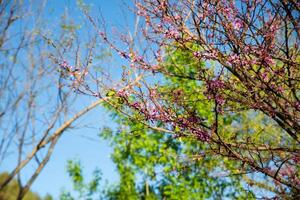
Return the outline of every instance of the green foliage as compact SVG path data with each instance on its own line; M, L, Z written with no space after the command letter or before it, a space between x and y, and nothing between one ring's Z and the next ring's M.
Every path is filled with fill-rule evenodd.
M81 25L66 24L62 24L61 27L63 30L68 31L73 31L77 30L81 28Z
M13 180L2 190L0 192L0 199L3 200L16 200L19 190L19 186L17 180ZM26 200L50 200L53 198L49 195L45 196L47 197L42 198L36 193L29 191L25 196L23 199ZM9 174L4 172L0 174L0 183L6 179L9 175Z
M44 200L54 200L51 195L47 194L44 198Z
M98 193L96 192L99 192L99 183L101 179L101 171L97 169L93 172L93 179L87 183L85 183L85 181L82 170L82 166L80 162L77 160L69 160L67 166L67 171L71 179L73 184L73 188L75 192L76 197L72 197L75 195L71 195L70 192L66 191L62 191L60 195L60 199L63 200L68 200L81 199L90 200L94 198L93 194L94 195Z
M109 139L114 150L112 157L116 165L121 178L119 184L111 187L107 193L108 199L205 199L212 198L217 199L221 199L226 196L233 198L252 198L251 194L245 191L240 183L239 178L235 177L231 178L220 177L213 175L230 162L212 158L204 155L194 156L200 153L205 149L204 145L190 138L184 138L181 143L171 135L165 135L150 130L140 123L119 116L118 121L124 127L116 131L110 131L106 128L101 134L102 138Z

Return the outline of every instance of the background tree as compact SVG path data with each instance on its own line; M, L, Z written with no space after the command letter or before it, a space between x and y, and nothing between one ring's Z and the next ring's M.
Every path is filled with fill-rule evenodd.
M8 175L2 176L0 183L0 192L6 195L12 186L17 184L17 194L12 194L15 199L22 199L28 191L49 160L57 142L64 132L74 126L75 121L100 104L101 100L91 104L81 100L81 106L76 105L76 93L65 89L66 84L64 78L72 79L76 78L75 67L81 65L80 54L89 54L90 50L80 52L73 46L79 46L80 39L76 33L77 26L64 14L60 22L54 23L43 15L46 1L33 1L27 2L6 0L8 1L0 1L0 103L0 166L8 162L11 168L7 169ZM58 63L66 57L75 51L77 61L71 71L74 74L68 75L57 69ZM54 25L56 33L50 32ZM91 42L86 42L87 46L91 47Z
M102 133L105 138L111 141L111 145L115 149L112 158L117 166L118 173L120 174L120 183L114 184L105 191L107 199L210 199L208 198L221 199L226 197L237 199L250 199L255 197L252 193L243 188L242 183L238 175L232 177L225 174L220 174L221 169L228 171L233 168L233 163L227 162L223 160L217 160L210 156L194 157L195 152L201 152L205 148L194 140L190 139L185 139L179 142L171 135L163 135L148 129L142 124L124 118L117 121L122 124L117 132L112 132L107 130Z
M83 174L83 168L79 160L70 160L68 161L67 170L69 175L72 180L74 192L70 193L69 191L63 190L61 193L59 198L62 200L68 200L81 199L90 200L95 198L95 196L99 197L100 189L100 181L102 177L101 171L97 168L93 173L93 175L92 180L86 183L86 179Z
M0 199L10 200L14 200L18 198L17 197L19 189L19 185L16 179L13 179L5 189L0 191ZM37 194L30 191L28 191L28 192L24 197L23 199L26 200L52 200L52 197L49 195L45 196L47 197L42 198ZM0 176L0 182L1 182L6 179L9 175L8 173L2 173Z

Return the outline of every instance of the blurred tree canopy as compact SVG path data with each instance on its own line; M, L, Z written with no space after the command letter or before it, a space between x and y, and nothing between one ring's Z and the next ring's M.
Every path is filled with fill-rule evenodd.
M0 191L0 199L3 200L13 200L17 199L19 190L19 185L16 180L15 179L9 183L4 189ZM22 198L25 200L52 200L52 198L50 195L46 195L44 198L40 197L37 193L30 191ZM5 172L0 174L0 183L5 180L9 175L9 174Z

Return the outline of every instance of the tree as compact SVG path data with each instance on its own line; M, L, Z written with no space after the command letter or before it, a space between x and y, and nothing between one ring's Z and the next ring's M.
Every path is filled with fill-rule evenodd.
M140 45L145 45L146 49L137 48L134 44L135 39L121 35L121 40L127 48L123 49L112 40L104 28L99 28L92 17L88 16L92 24L104 41L123 58L131 63L127 69L123 71L123 82L130 82L136 74L142 73L145 78L136 85L125 90L116 87L109 89L108 94L117 95L122 107L114 102L109 102L117 111L126 115L155 130L173 133L179 137L194 137L201 143L206 143L210 148L205 153L233 160L237 162L236 168L245 173L258 173L269 178L273 181L274 192L283 198L296 197L300 192L299 167L300 98L299 43L300 32L299 27L299 4L295 1L273 1L265 0L249 1L245 0L237 1L208 1L204 0L190 1L145 0L136 3L136 14L142 18L140 36L145 40ZM157 77L162 77L173 78L195 81L198 87L193 88L192 94L202 94L193 98L182 92L179 87L162 91ZM179 51L184 51L193 56L193 62L197 64L193 71L188 71L189 63L181 62L179 66L173 62L171 68L166 66L164 61ZM199 107L206 102L211 105L209 114L200 112L190 105L194 103ZM81 88L83 92L97 97L102 98L107 91L101 91L85 90L86 86ZM260 117L262 123L257 126L246 126L246 122ZM242 117L232 119L230 125L225 128L221 125L236 114ZM257 179L253 178L248 184L256 183ZM244 128L236 132L235 127ZM267 127L271 127L272 132L267 131ZM200 65L204 60L206 65ZM138 111L138 116L134 115Z
M204 152L211 150L209 145L200 143L194 137L185 137L180 141L170 134L161 134L157 131L152 130L135 118L139 115L138 112L133 113L136 117L129 118L115 111L114 107L120 107L124 106L115 92L110 92L116 99L111 101L114 105L107 104L109 110L118 125L117 130L113 131L108 128L104 128L100 136L109 141L114 149L112 156L113 160L117 166L118 173L120 174L120 182L109 187L104 188L101 192L104 199L205 199L209 198L220 199L225 197L247 199L256 198L260 197L261 192L267 191L276 193L276 191L266 183L267 179L259 178L265 182L261 183L255 182L242 172L234 167L237 163L234 161L206 154ZM207 102L203 103L193 102L193 99L197 99L201 94L193 92L200 87L195 80L184 80L174 77L169 79L158 89L162 93L166 93L171 96L165 96L165 98L174 98L174 93L169 91L174 91L177 96L180 93L185 96L189 103L190 109L209 115L211 109L214 104ZM180 51L176 51L173 56L167 59L165 66L171 70L184 70L181 66L177 69L172 68L174 65L179 66L183 63L189 67L185 69L187 74L193 73L197 66L194 62L191 54ZM260 128L265 125L260 121L264 118L260 115L252 116L252 122L245 121L241 127L236 127L235 132L241 132L248 127ZM241 121L250 116L246 114L240 115L225 116L220 125L220 130L229 129L232 122L239 120ZM264 130L272 135L274 131L274 127L268 126ZM260 185L260 189L245 187L246 183L253 185ZM75 174L82 174L73 172L71 176L74 184L76 178ZM268 138L259 138L264 142ZM201 152L201 155L195 155L196 152ZM277 137L274 134L272 140ZM78 167L73 171L78 171ZM249 170L248 174L252 174ZM84 186L78 188L86 188Z
M211 198L216 199L221 199L225 197L237 199L250 199L255 197L251 191L243 187L242 177L234 168L235 162L223 158L216 159L212 156L203 154L209 147L207 144L198 142L195 138L189 136L182 138L180 141L170 133L162 134L157 130L152 130L138 120L139 112L134 112L135 118L129 118L115 111L113 107L109 106L112 116L119 125L115 131L105 128L100 135L105 139L110 141L114 150L112 158L116 165L120 176L120 183L110 189L106 192L109 199L207 199ZM165 83L161 85L156 89L162 93L166 93L165 98L172 99L176 95L184 95L189 102L190 109L197 112L210 113L211 103L192 103L193 99L198 99L201 94L193 92L199 87L196 81L192 80L182 80L179 78L174 77L172 78L166 78ZM181 66L182 62L189 67L185 69L187 74L193 73L198 66L193 61L192 55L181 51L175 51L173 55L166 60L165 65L171 71L178 71L172 65ZM232 116L230 120L229 116L221 126L227 127L234 118L238 118L240 116ZM116 104L122 104L116 107L123 106L122 102L116 101ZM196 152L201 152L202 155L195 155ZM229 173L222 175L221 171ZM235 176L228 175L235 172ZM175 127L179 132L180 127Z
M147 129L144 124L118 116L117 121L121 124L117 131L113 132L107 129L102 133L102 137L110 141L114 150L112 158L117 167L117 170L120 176L120 182L116 183L104 190L106 199L207 199L211 198L216 199L221 199L226 197L232 199L251 199L255 197L253 193L242 186L243 183L240 175L232 176L225 174L219 174L222 170L228 172L234 169L234 163L229 161L219 159L209 156L194 156L195 152L201 152L207 147L190 138L186 138L179 142L176 138L169 134L164 134Z
M61 22L59 33L55 34L50 31L49 20L42 15L45 3L40 1L27 3L23 1L8 1L0 1L0 100L0 167L6 162L9 162L10 169L5 169L9 173L1 177L0 188L0 192L6 195L6 191L13 185L18 188L13 199L23 199L28 192L32 184L36 179L49 160L58 141L64 132L74 126L76 121L91 110L100 104L101 100L89 105L82 104L81 110L75 109L76 95L73 91L66 90L64 81L65 75L61 70L57 70L58 62L63 59L55 60L68 55L64 52L73 52L71 49L73 45L78 45L79 39L75 32L76 26L64 16ZM80 66L80 60L76 63ZM68 77L73 79L75 75Z
M19 188L20 190L19 185L16 179L15 179L9 183L8 187L7 187L3 190L0 191L0 199L10 200L14 200L17 199L18 192ZM44 198L42 198L37 194L30 191L28 191L28 192L24 197L23 199L26 200L50 200L52 199L50 195L48 195ZM0 183L8 177L10 175L7 173L2 173L0 176Z
M70 200L79 199L92 200L95 195L99 196L101 175L101 171L97 169L95 170L93 174L93 178L90 182L86 183L85 181L85 177L83 175L83 168L81 164L78 160L70 160L68 161L67 170L69 175L72 180L73 186L74 191L78 194L75 198L74 193L72 194L69 192L65 190L60 194L60 200Z

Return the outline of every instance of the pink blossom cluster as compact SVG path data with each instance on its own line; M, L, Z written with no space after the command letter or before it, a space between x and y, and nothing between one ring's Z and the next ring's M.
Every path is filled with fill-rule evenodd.
M194 53L193 51L193 56L196 58L200 58L201 56L201 55L200 51L195 51Z
M290 181L291 181L297 185L300 186L300 179L298 176L297 178L297 173L295 167L294 167L290 165L285 165L285 166L281 168L279 172L281 176L287 177L289 180Z
M213 80L208 80L207 83L207 90L210 91L215 91L220 89L224 89L225 88L225 84L224 81L223 81L219 79L215 79Z
M233 23L233 28L238 31L242 28L243 28L244 24L243 24L242 20L238 19L235 19Z
M72 71L73 69L73 67L69 65L67 61L64 60L59 64L62 69L68 71Z
M77 88L81 85L79 84L83 84L83 81L86 76L87 76L88 72L86 69L81 70L81 69L76 67L76 68L68 64L69 63L65 60L64 60L59 64L62 70L63 75L68 77L72 82L71 86Z
M189 132L193 136L199 140L205 142L209 141L210 137L210 134L206 131L204 131L200 126L199 128L198 124L201 120L197 117L194 115L189 115L186 117L181 117L183 116L178 117L177 118L175 114L171 114L170 110L165 110L162 106L157 104L153 105L143 103L136 101L132 103L129 103L129 106L138 111L145 116L145 119L153 122L157 121L164 122L164 123L172 125L174 127L179 127L182 132Z
M180 38L180 34L179 31L176 30L172 28L171 28L165 31L165 37L171 39L175 39L176 40Z
M130 55L129 56L131 60L131 62L143 62L143 57L142 56L138 56L136 53L132 52L128 54Z

